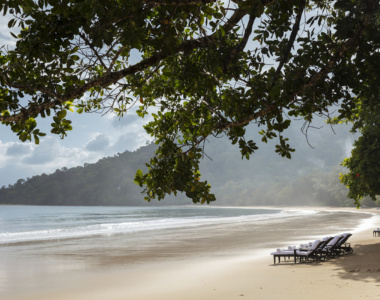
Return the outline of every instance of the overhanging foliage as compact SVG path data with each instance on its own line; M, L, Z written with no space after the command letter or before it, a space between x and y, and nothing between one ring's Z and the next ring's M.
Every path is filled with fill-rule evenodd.
M22 141L33 140L37 143L43 134L38 128L37 117L53 117L52 132L63 137L72 126L65 113L71 108L79 113L93 111L111 111L122 117L136 101L140 106L139 116L152 113L154 120L145 127L160 146L148 165L148 173L137 171L136 182L146 187L146 199L163 198L166 194L183 192L195 202L209 202L215 200L207 181L200 181L199 161L202 157L204 141L210 136L225 136L238 145L243 157L247 158L258 149L257 141L245 140L245 127L252 122L260 128L263 142L275 138L279 140L275 151L282 156L290 158L293 151L283 133L293 118L301 118L310 123L314 114L327 115L330 107L339 106L340 118L348 118L357 107L357 99L371 99L377 106L380 55L379 2L374 0L356 0L320 1L233 0L225 2L214 0L103 0L90 1L53 0L0 1L0 10L5 15L14 15L8 24L17 42L15 49L2 48L0 55L0 120L13 129ZM139 53L142 59L134 64L130 58L133 53Z

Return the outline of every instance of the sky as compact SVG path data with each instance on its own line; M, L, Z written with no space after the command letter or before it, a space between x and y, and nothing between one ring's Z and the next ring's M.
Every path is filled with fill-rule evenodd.
M135 114L136 106L131 109L121 120L116 116L111 114L101 115L96 113L86 114L69 113L66 118L72 121L73 128L63 140L57 135L50 133L50 124L52 120L37 118L40 130L48 134L41 138L39 146L29 142L21 142L16 135L10 128L0 124L0 187L15 183L18 179L30 177L44 173L49 174L64 167L73 167L89 163L94 163L104 157L113 156L119 152L121 153L127 150L134 151L149 142L151 138L142 127L147 123L149 118L142 119ZM10 34L7 25L9 17L0 15L0 46L5 45L14 46L14 42Z

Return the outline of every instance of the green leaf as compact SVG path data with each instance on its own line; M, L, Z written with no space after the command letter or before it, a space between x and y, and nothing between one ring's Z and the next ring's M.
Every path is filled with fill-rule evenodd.
M66 117L67 113L67 111L66 110L62 110L57 113L57 117L62 120L63 119Z
M28 138L28 134L25 132L21 132L20 136L19 137L21 141L25 142Z

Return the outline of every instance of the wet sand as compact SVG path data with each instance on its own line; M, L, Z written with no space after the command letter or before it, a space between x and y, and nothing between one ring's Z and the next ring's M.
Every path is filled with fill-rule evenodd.
M51 299L63 300L90 299L206 299L380 299L380 237L373 237L372 232L375 227L380 227L380 211L373 209L338 209L345 211L338 216L331 213L332 208L322 211L309 217L300 217L272 222L262 222L258 225L249 223L190 230L164 233L149 244L123 247L123 239L109 248L103 239L93 239L91 243L83 239L29 245L15 246L18 251L12 254L12 247L1 249L0 298L9 300L34 299L44 300ZM315 262L299 264L287 263L273 265L273 259L270 253L276 249L313 240L322 236L354 230L350 241L355 253L323 262ZM354 212L376 214L366 222L362 223L363 215Z

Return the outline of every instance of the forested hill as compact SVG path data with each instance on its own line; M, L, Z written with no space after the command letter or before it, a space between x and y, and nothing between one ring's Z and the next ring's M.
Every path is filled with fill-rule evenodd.
M0 203L19 204L54 205L141 205L145 202L141 196L139 187L133 182L134 174L138 168L141 168L154 151L154 145L143 147L135 152L128 152L120 153L112 157L103 158L94 164L87 164L70 169L64 168L57 170L52 174L48 175L45 174L34 176L25 180L20 178L13 186L3 187L0 191Z
M294 126L284 134L289 137L290 143L296 149L291 160L281 157L275 153L275 147L273 142L266 144L258 143L259 151L248 160L242 160L237 145L232 145L228 139L215 139L205 144L205 157L201 165L202 178L210 182L217 199L215 204L226 205L325 205L352 206L353 200L346 198L347 190L339 181L339 164L347 154L348 146L354 140L346 127L335 127L336 135L329 127L312 131L308 137L309 145L305 136L301 134L300 127ZM171 197L160 202L148 203L144 201L139 188L133 181L136 169L144 169L145 164L152 155L156 146L152 144L141 148L134 152L126 152L102 159L95 163L69 169L63 168L49 175L44 174L25 179L19 179L15 184L0 189L0 204L66 205L134 205L171 204L189 204L190 202L185 196ZM259 136L251 129L254 140L260 140ZM373 201L367 201L366 205L373 205Z

